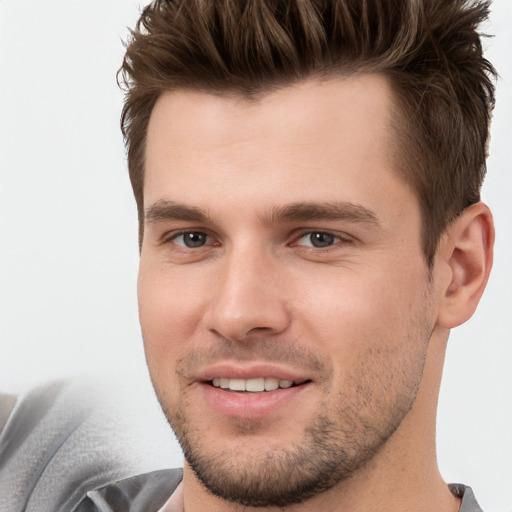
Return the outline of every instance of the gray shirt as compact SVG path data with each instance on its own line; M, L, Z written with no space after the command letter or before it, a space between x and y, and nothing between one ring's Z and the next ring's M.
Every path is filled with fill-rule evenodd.
M182 480L182 469L151 470L158 466L148 464L152 451L148 445L141 444L140 436L121 423L118 415L108 409L102 409L90 387L76 383L54 382L33 390L26 395L18 398L0 393L0 511L5 512L129 512L182 512L179 499L168 501ZM470 488L460 484L452 484L449 489L463 501L459 512L482 512Z
M176 504L168 503L169 498L178 486L182 478L182 469L168 469L134 477L108 485L90 492L74 512L155 512L159 511L172 512L183 512L182 506L177 499ZM461 499L461 506L458 512L483 512L475 498L471 488L461 484L450 484L449 488L453 494Z
M166 451L166 447L147 436L139 425L133 425L130 417L123 416L124 411L114 405L106 389L98 388L98 383L58 381L46 384L17 397L0 393L0 512L70 512L82 502L89 491L132 476L153 471L161 467L169 467L168 457L161 457Z

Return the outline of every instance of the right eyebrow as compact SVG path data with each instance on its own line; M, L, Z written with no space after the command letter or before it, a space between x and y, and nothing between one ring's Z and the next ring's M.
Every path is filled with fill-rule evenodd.
M202 210L198 208L188 206L170 201L166 201L160 200L145 209L145 222L150 223L156 223L160 221L176 220L205 223L208 219L208 215Z

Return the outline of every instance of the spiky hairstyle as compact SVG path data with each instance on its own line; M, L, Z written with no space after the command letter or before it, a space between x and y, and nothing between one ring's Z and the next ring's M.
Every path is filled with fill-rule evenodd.
M423 248L428 265L432 264L440 236L456 215L478 200L485 173L490 116L494 103L494 67L484 58L478 27L489 16L489 2L474 0L155 0L145 8L129 41L120 74L126 93L121 123L127 149L130 177L138 206L141 237L144 222L143 192L146 132L153 106L162 92L183 88L218 94L236 94L250 98L310 78L322 79L359 73L379 73L388 77L393 89L396 108L393 127L398 170L416 192L422 212Z

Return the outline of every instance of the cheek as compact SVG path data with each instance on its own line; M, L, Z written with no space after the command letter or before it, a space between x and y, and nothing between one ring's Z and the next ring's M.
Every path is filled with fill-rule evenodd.
M332 362L331 396L343 411L343 404L351 403L360 417L370 424L387 411L406 411L415 395L424 363L433 316L431 312L427 288L420 285L421 281L403 281L391 286L383 280L372 280L372 289L348 280L342 293L332 288L325 294L319 296L325 298L322 307L317 307L318 315L315 323L311 322L308 329L317 329L312 334L323 346L319 347Z
M195 286L191 286L190 279L185 279L160 270L147 265L141 260L138 283L139 318L143 335L146 358L152 374L160 367L168 368L175 366L177 361L185 355L187 345L184 341L192 339L201 317L198 299L202 294Z
M322 349L336 361L341 361L343 367L347 367L364 354L378 349L383 352L395 351L402 347L404 340L421 320L426 310L425 302L427 285L422 267L416 272L397 272L395 267L395 274L382 265L372 272L361 273L345 269L327 276L312 276L299 294L300 298L296 303L296 317L302 325L305 335L321 345L317 348Z

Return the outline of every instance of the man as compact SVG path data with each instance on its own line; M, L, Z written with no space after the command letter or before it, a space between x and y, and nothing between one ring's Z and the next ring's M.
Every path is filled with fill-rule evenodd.
M170 470L125 480L91 492L78 510L239 511L243 510L332 511L480 511L469 487L445 484L437 467L435 448L436 404L449 330L471 317L483 292L491 269L494 233L491 213L478 196L484 175L489 119L493 103L492 66L483 58L477 27L488 15L488 2L456 0L330 1L221 0L173 1L156 0L144 10L127 51L122 71L127 91L122 123L127 144L130 175L139 211L141 255L139 282L139 308L147 360L156 393L185 453L184 473Z

